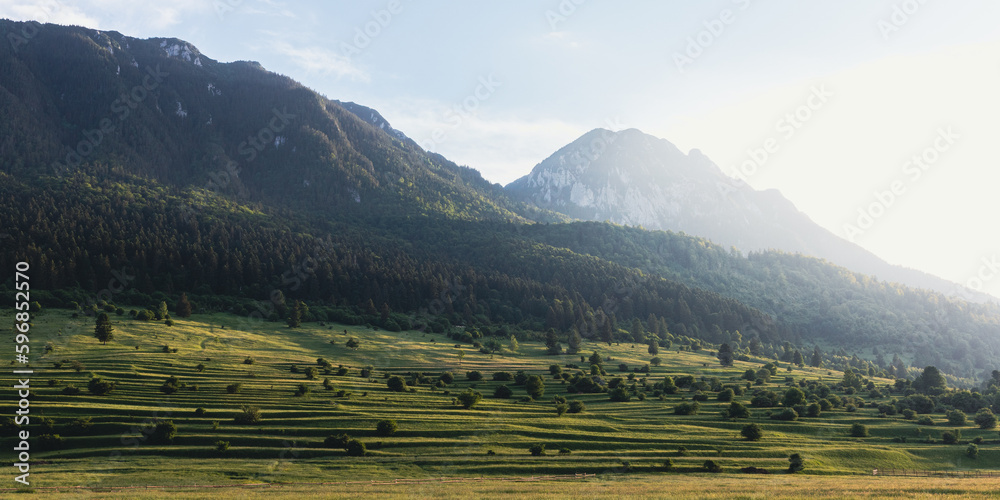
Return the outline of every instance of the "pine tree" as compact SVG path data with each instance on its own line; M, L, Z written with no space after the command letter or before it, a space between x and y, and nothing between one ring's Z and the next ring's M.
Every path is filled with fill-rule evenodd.
M657 355L659 351L658 341L654 336L649 339L648 349L647 350L650 355Z
M814 352L813 352L810 365L816 368L822 368L822 356L818 348L819 347L814 347Z
M288 324L289 328L298 328L301 324L301 315L302 313L301 308L302 304L301 301L296 300L289 314L288 319Z
M573 327L571 331L568 340L568 348L567 350L568 354L574 354L579 353L582 341L582 338L577 328Z
M95 331L94 336L104 344L113 339L113 326L107 313L101 312L97 317L95 327Z
M795 350L792 357L792 363L800 367L804 365L804 360L802 355L800 351L799 350Z
M168 307L165 301L161 301L155 313L156 319L159 320L168 319L169 317Z
M192 307L186 295L187 294L183 292L176 306L175 311L178 317L183 318L189 318L191 315Z
M717 356L722 366L732 366L734 361L733 351L731 347L728 343L724 343L720 345L720 347Z

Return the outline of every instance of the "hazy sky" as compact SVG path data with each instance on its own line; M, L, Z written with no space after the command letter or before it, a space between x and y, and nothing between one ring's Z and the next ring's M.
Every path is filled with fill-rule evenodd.
M554 151L592 128L636 128L671 141L684 150L701 149L730 175L742 177L757 189L777 188L815 221L896 264L917 268L1000 296L999 161L1000 2L985 0L843 0L836 2L792 0L733 0L615 1L603 0L409 1L176 0L163 2L124 0L0 0L0 17L80 25L141 37L172 36L192 42L207 56L222 61L255 60L272 70L292 77L334 99L355 101L376 108L396 127L426 147L480 170L488 180L505 184L521 176Z

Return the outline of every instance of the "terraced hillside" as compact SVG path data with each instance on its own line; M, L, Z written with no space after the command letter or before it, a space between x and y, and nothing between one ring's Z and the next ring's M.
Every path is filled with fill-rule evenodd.
M105 346L93 338L94 318L72 318L69 310L49 310L35 319L32 338L31 421L33 486L73 485L86 486L214 484L584 473L607 477L625 474L663 474L668 458L678 471L700 472L708 459L730 472L753 465L776 473L786 469L791 452L804 456L806 474L868 474L872 468L968 469L1000 467L996 430L981 430L972 423L948 428L943 414L928 414L935 426L919 425L899 414L880 416L879 404L889 403L888 379L872 380L884 397L866 390L847 395L839 386L843 373L781 364L768 383L741 379L747 369L759 370L768 360L736 361L734 367L721 367L713 352L660 349L662 365L645 368L652 358L645 345L584 343L585 358L596 350L604 359L604 381L630 388L630 402L611 401L612 392L570 393L574 373L592 369L579 355L546 355L546 346L522 341L517 350L488 355L437 334L414 331L395 333L311 322L293 330L280 323L249 323L242 317L224 314L198 315L168 325L111 314L116 336ZM783 397L790 385L802 388L808 404L832 388L824 400L843 402L817 415L786 422L767 418L785 408L751 406L754 390L771 390ZM544 394L531 401L524 385L493 380L494 373L519 371L544 378ZM734 400L747 405L750 418L726 419L719 414L731 404L719 400L719 389L738 388ZM343 447L326 440L342 433L365 444L366 456L349 456ZM259 407L262 419L253 425L234 422L243 404ZM558 415L555 396L585 403L583 412ZM109 394L97 397L87 389L93 375L116 384ZM418 371L424 380L397 393L386 382L395 374L411 382ZM750 421L764 427L761 441L746 441L739 431ZM170 443L157 439L157 424L169 420L177 427ZM455 400L470 388L484 397L469 410ZM676 415L676 408L696 398L704 398L696 414ZM394 435L377 433L377 422L390 419L399 425ZM869 437L850 437L852 423L867 425ZM514 391L510 399L496 399L493 392L503 383ZM941 444L942 433L962 431L957 444ZM968 441L981 437L977 459L967 456ZM674 393L659 385L667 376L682 386ZM530 455L530 446L544 443L544 455ZM465 374L480 371L485 379L473 383ZM176 392L162 388L169 377L175 377ZM438 382L445 371L455 375L452 383ZM68 385L81 389L78 395L66 395ZM555 363L566 377L551 374ZM228 450L218 450L219 441L229 442ZM354 350L346 345L353 337L359 344ZM242 384L235 394L226 389L233 384ZM294 395L302 384L310 393ZM13 385L10 373L1 382Z

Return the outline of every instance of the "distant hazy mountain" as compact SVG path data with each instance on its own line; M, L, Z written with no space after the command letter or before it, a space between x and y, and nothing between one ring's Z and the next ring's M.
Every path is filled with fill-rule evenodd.
M819 257L852 270L890 281L981 301L987 297L923 272L891 265L864 249L839 237L815 223L776 190L757 191L744 182L727 176L708 158L696 149L686 155L670 142L630 129L617 132L597 128L564 147L539 164L527 175L505 187L512 197L583 220L605 221L654 229L671 230L707 238L718 244L746 252L773 249Z

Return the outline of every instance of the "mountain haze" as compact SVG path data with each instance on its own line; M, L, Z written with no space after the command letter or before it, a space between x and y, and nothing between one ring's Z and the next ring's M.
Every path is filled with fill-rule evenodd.
M697 149L685 154L670 142L632 129L616 132L596 128L562 148L534 167L530 173L505 186L512 197L580 220L603 221L649 229L671 230L706 238L725 247L734 247L744 252L772 249L822 258L848 269L887 280L985 302L987 297L926 273L889 264L863 248L845 240L815 223L776 190L757 191L741 180L727 176L707 157Z

